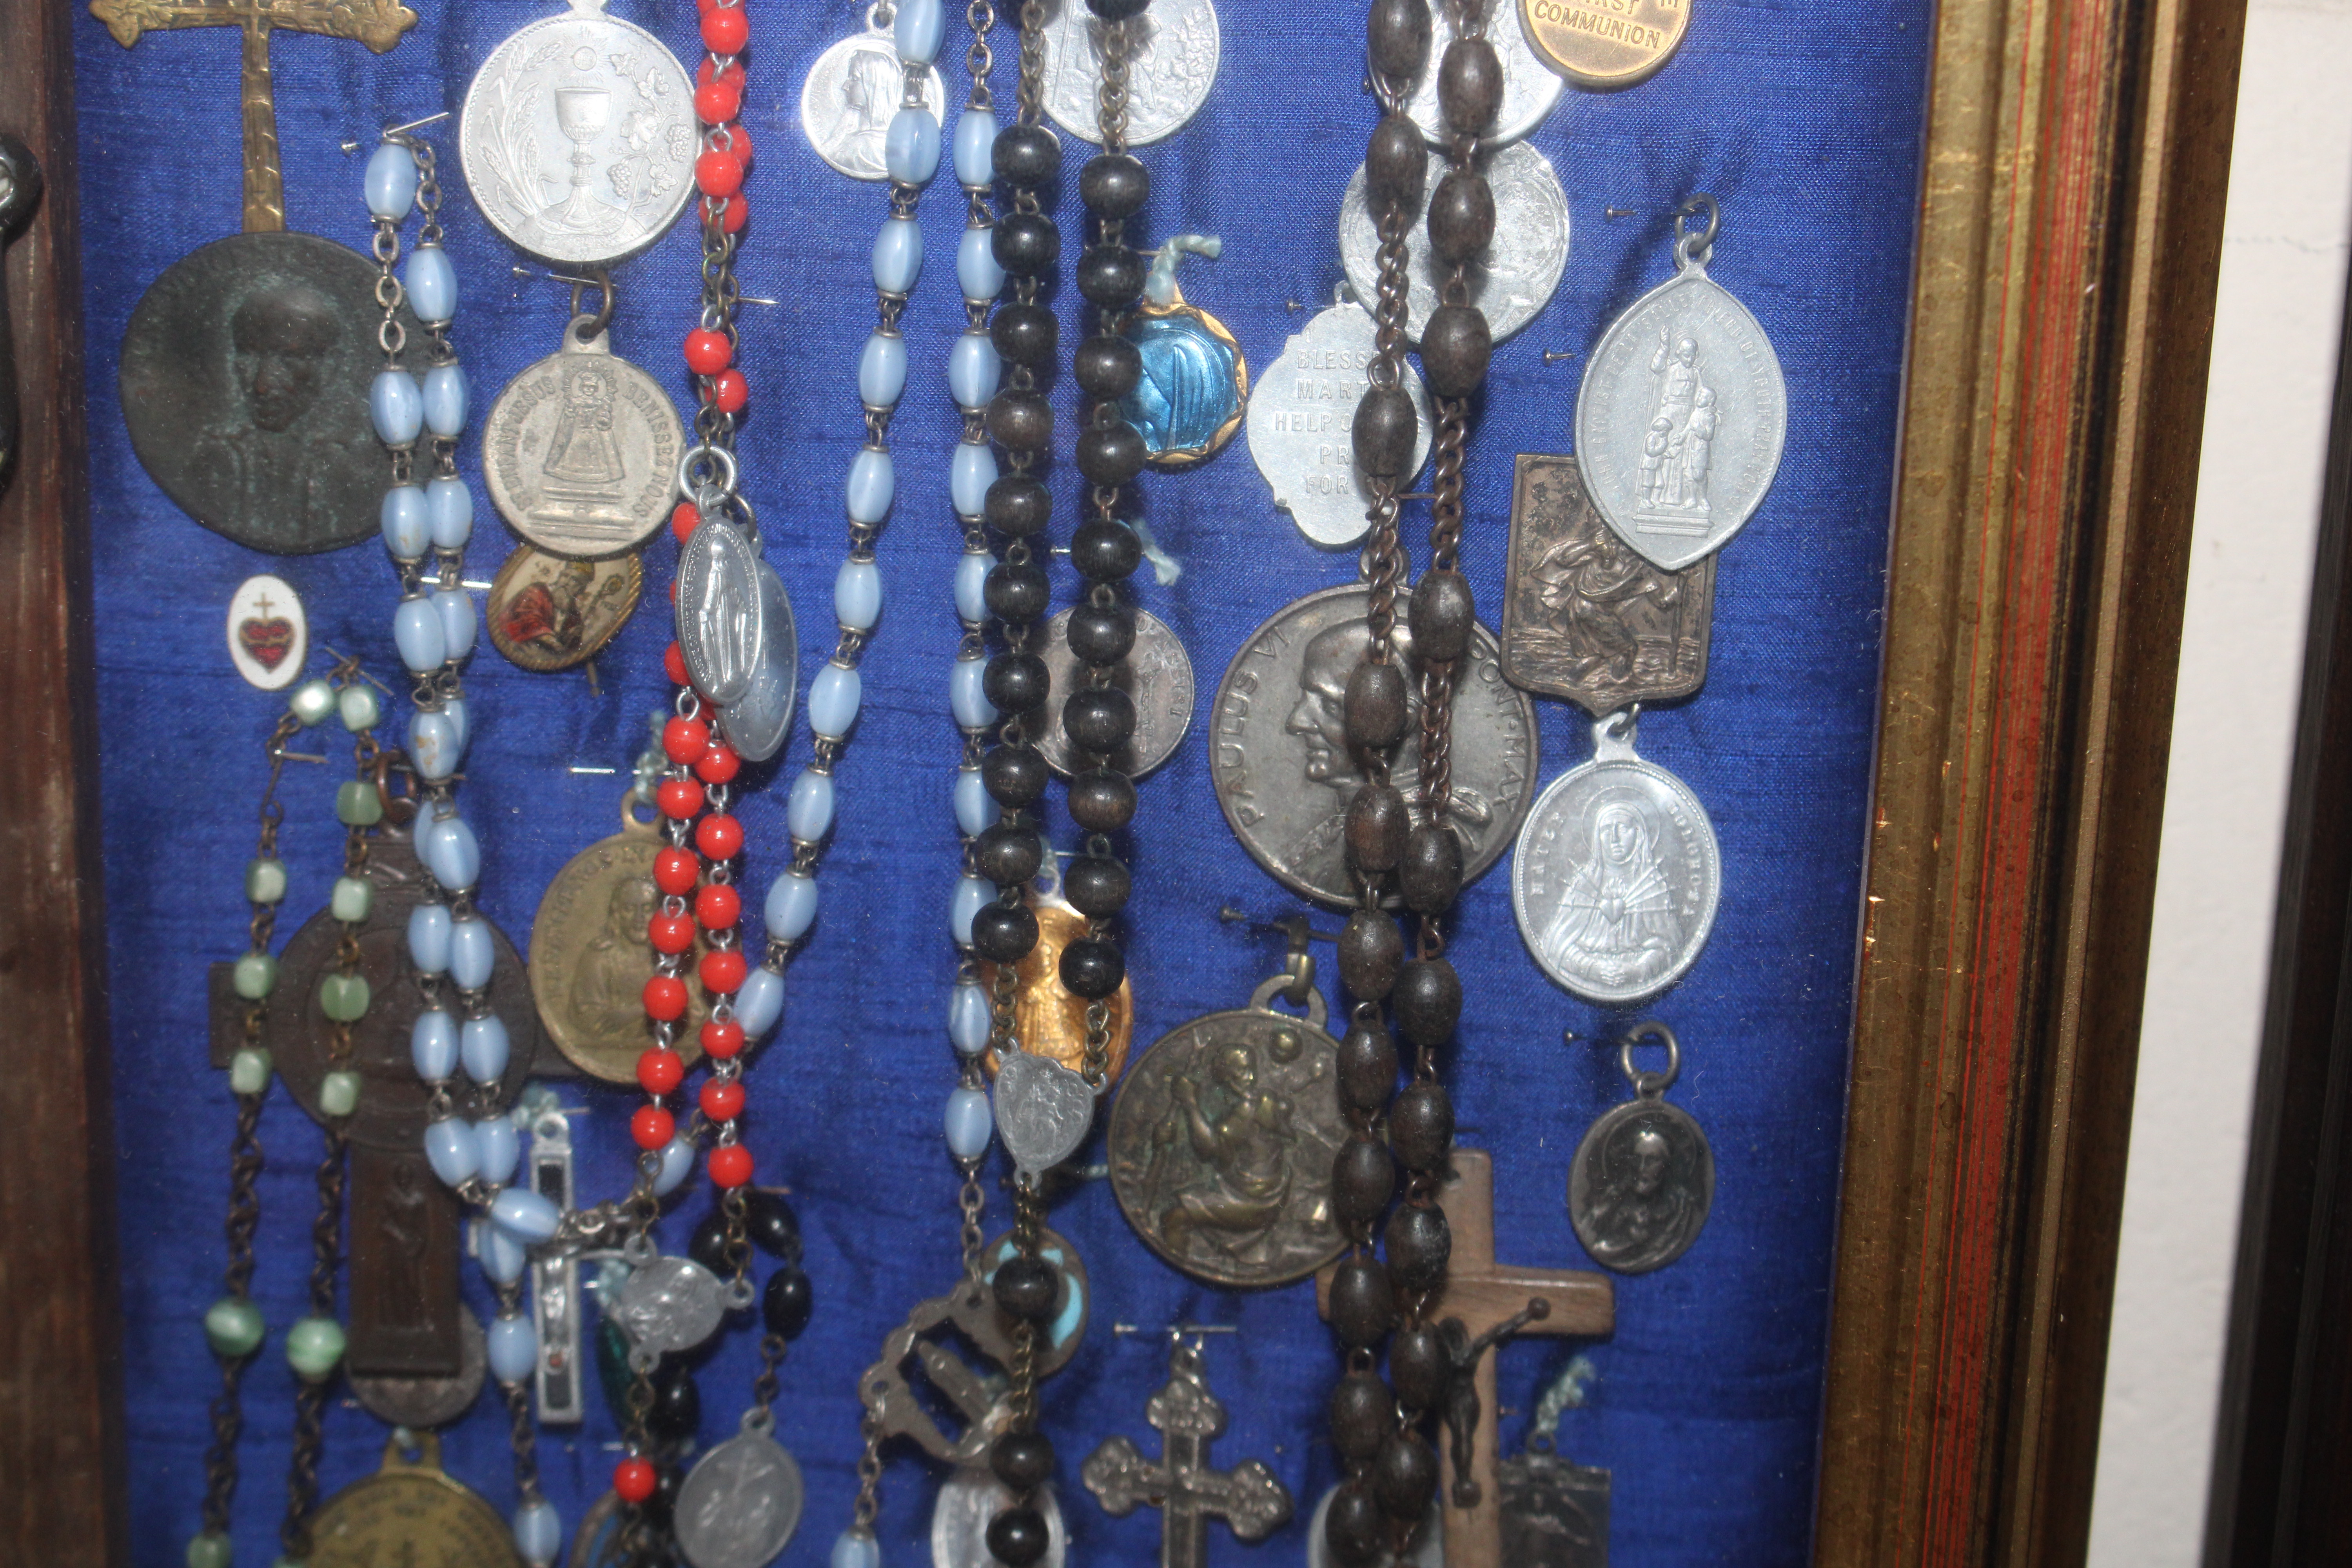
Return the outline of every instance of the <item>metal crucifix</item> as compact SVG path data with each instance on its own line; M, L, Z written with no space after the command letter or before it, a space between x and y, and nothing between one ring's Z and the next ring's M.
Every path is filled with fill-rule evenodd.
M1252 1458L1223 1473L1210 1468L1208 1449L1226 1426L1226 1408L1207 1390L1199 1346L1171 1333L1169 1382L1147 1405L1147 1421L1164 1435L1162 1460L1147 1461L1132 1441L1122 1436L1107 1438L1082 1465L1082 1480L1109 1513L1122 1517L1144 1503L1163 1509L1160 1568L1205 1568L1208 1523L1222 1518L1242 1541L1259 1541L1286 1523L1294 1511L1292 1495L1265 1463Z

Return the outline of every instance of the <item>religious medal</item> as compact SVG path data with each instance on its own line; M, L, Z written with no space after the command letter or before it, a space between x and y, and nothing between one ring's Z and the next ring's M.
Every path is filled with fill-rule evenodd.
M1570 250L1570 221L1565 195L1549 161L1529 144L1516 142L1493 154L1486 166L1496 213L1493 238L1484 258L1468 268L1469 303L1485 312L1493 342L1499 344L1531 322L1546 307L1563 276ZM1369 208L1363 168L1360 164L1346 187L1340 210L1339 244L1347 280L1359 300L1378 299L1378 231ZM1426 192L1412 222L1407 270L1410 307L1407 334L1417 341L1439 300L1438 264L1425 234Z
M1140 608L1135 612L1135 644L1116 668L1111 684L1128 694L1135 705L1135 733L1112 756L1111 765L1133 778L1154 771L1172 755L1188 730L1196 697L1192 663L1176 634L1160 618ZM1067 628L1074 611L1065 610L1047 623L1044 657L1054 691L1074 690L1083 672L1068 644ZM1054 773L1066 779L1072 773L1071 748L1058 704L1052 704L1035 742Z
M302 672L308 655L308 622L300 599L289 584L275 575L261 574L247 579L233 595L227 617L227 639L232 662L241 677L260 690L277 690L292 683Z
M1221 59L1220 21L1211 0L1159 0L1131 18L1137 35L1128 62L1125 141L1130 147L1164 140L1187 124L1207 101ZM1083 0L1045 0L1048 14L1045 25L1045 108L1057 125L1080 140L1099 143L1098 93L1102 74L1103 24Z
M1516 1568L1607 1568L1612 1476L1607 1469L1576 1464L1559 1450L1557 1430L1561 1411L1581 1402L1580 1380L1592 1374L1591 1362L1579 1355L1540 1399L1523 1454L1504 1459L1497 1468L1505 1559Z
M648 937L649 923L662 903L652 864L662 839L657 824L637 820L634 790L623 798L621 830L577 853L550 882L533 921L529 975L539 1017L554 1045L572 1065L605 1082L635 1083L638 1059L650 1041L641 994L655 959ZM689 993L685 1025L674 1047L688 1067L699 1059L698 1027L708 1009L700 997Z
M1042 1377L1056 1373L1070 1362L1089 1321L1091 1299L1088 1272L1076 1247L1054 1230L1040 1227L1034 1256L1053 1267L1056 1276L1055 1294L1042 1322L1036 1360L1037 1374ZM994 1239L983 1248L983 1279L992 1284L1004 1265L1020 1256L1014 1237L1009 1233Z
M710 1449L697 1461L680 1488L673 1514L673 1526L678 1547L692 1568L762 1568L782 1552L795 1531L803 1508L804 1489L800 1469L790 1453L772 1438L772 1415L757 1408L746 1410L739 1434Z
M1068 992L1059 982L1060 953L1071 942L1084 938L1087 919L1062 898L1040 898L1030 906L1039 926L1036 945L1015 963L1014 1032L1023 1050L1052 1058L1075 1070L1083 1067L1089 1002ZM1116 1081L1123 1072L1131 1041L1133 1005L1132 979L1123 979L1119 989L1105 1000L1108 1010L1108 1079ZM980 984L992 994L998 965L983 960L980 965ZM997 1051L983 1044L982 1064L992 1076L1000 1065Z
M507 238L531 254L572 266L604 267L646 248L669 228L694 193L693 167L698 150L691 81L681 65L655 34L604 12L604 0L570 0L568 12L532 22L506 38L481 65L467 89L460 121L460 150L467 184L482 215Z
M1524 690L1570 699L1599 719L1639 702L1660 702L1690 696L1705 682L1716 563L1712 555L1678 573L1663 570L1633 552L1607 526L1585 492L1575 457L1522 453L1517 459L1509 559L1501 623L1501 661L1506 677Z
M1402 1556L1385 1554L1380 1561L1379 1568L1446 1568L1443 1510L1433 1502L1422 1525L1415 1530ZM1340 1568L1332 1555L1326 1531L1328 1514L1341 1489L1336 1485L1326 1491L1311 1517L1307 1538L1307 1568Z
M1220 320L1186 301L1173 274L1186 253L1217 257L1223 247L1217 238L1179 234L1163 243L1147 278L1143 298L1122 334L1139 351L1141 377L1119 405L1120 416L1143 436L1149 465L1171 471L1191 467L1219 451L1240 427L1250 385L1246 364L1237 340Z
M1497 114L1481 138L1481 147L1486 150L1524 140L1535 131L1556 105L1564 88L1559 77L1547 68L1520 28L1508 15L1508 1L1488 7L1485 37L1494 45L1504 81ZM1420 128L1430 144L1443 148L1450 140L1439 102L1439 65L1448 46L1457 38L1454 6L1439 4L1431 7L1432 26L1427 66L1411 81L1402 109ZM1675 0L1646 0L1670 4Z
M1227 822L1255 860L1288 889L1322 903L1345 906L1355 901L1341 834L1348 806L1360 781L1347 743L1341 706L1347 685L1370 640L1367 589L1352 584L1315 592L1286 606L1252 634L1234 658L1218 688L1211 743L1212 782ZM1534 796L1538 754L1533 703L1504 679L1494 637L1475 625L1454 697L1451 823L1463 843L1463 880L1473 880L1498 860ZM1407 679L1408 733L1390 770L1390 783L1403 794L1419 822L1419 680ZM1400 616L1394 642L1415 670L1408 630Z
M698 1349L713 1337L727 1311L750 1306L752 1290L747 1279L721 1282L709 1269L688 1258L657 1255L649 1237L640 1233L625 1245L624 1255L631 1268L625 1281L606 1298L604 1316L627 1336L631 1368L649 1371L662 1354Z
M903 102L903 70L890 30L874 24L874 13L869 11L867 31L836 42L821 54L805 77L799 101L801 124L809 144L829 166L854 178L878 182L888 178L885 142L890 122ZM944 88L936 67L926 62L919 77L920 107L936 117L941 112Z
M347 1378L352 1394L365 1409L389 1424L419 1431L443 1426L466 1415L478 1402L488 1374L487 1339L483 1327L472 1312L461 1307L457 1312L461 1337L461 1360L457 1373L445 1377L351 1373Z
M1274 501L1312 543L1333 550L1357 545L1368 531L1375 494L1355 460L1350 423L1374 355L1375 323L1370 314L1355 302L1341 302L1319 311L1265 372L1247 404L1246 424L1251 455L1274 493ZM1413 401L1417 416L1415 440L1407 481L1425 466L1435 422L1424 384L1409 362L1399 364L1401 383Z
M522 669L551 673L572 668L596 657L625 626L642 596L643 571L640 556L634 552L595 561L569 560L522 543L510 553L494 580L486 601L486 625L491 642L504 657Z
M1121 1435L1105 1439L1083 1463L1081 1479L1108 1512L1121 1518L1144 1504L1162 1509L1161 1568L1206 1568L1208 1524L1222 1520L1242 1542L1261 1541L1288 1522L1295 1509L1290 1492L1262 1460L1249 1459L1223 1473L1211 1468L1210 1446L1227 1426L1226 1408L1207 1388L1200 1348L1171 1333L1169 1382L1148 1402L1146 1419L1163 1435L1163 1457L1156 1463L1146 1459L1133 1441Z
M1140 1237L1162 1259L1193 1278L1234 1289L1279 1286L1307 1276L1332 1260L1345 1245L1329 1212L1332 1163L1348 1131L1335 1093L1338 1043L1324 1028L1327 1003L1307 972L1303 981L1280 973L1257 985L1246 1008L1211 1014L1181 1026L1146 1050L1116 1095L1108 1123L1108 1172L1121 1210ZM1308 1011L1303 1018L1274 1008L1275 995L1301 1001Z
M1516 0L1526 44L1551 68L1583 89L1603 90L1633 85L1654 74L1675 52L1688 28L1692 0Z
M793 610L779 575L755 551L754 580L761 630L747 690L734 703L719 705L719 726L730 744L748 762L765 762L782 747L795 702L798 649Z
M958 1468L941 1486L933 1510L929 1533L933 1568L998 1568L999 1562L986 1543L988 1522L998 1513L1014 1505L1014 1494L982 1464ZM1066 1531L1051 1482L1035 1489L1028 1503L1043 1516L1046 1524L1047 1547L1036 1568L1063 1568L1066 1561Z
M1576 1233L1593 1260L1621 1274L1644 1274L1675 1261L1694 1245L1709 1215L1715 1189L1715 1167L1710 1145L1696 1120L1663 1098L1679 1076L1681 1058L1677 1040L1666 1025L1653 1021L1635 1025L1620 1045L1619 1062L1636 1096L1603 1115L1587 1131L1571 1161L1567 1200ZM1633 1047L1645 1042L1662 1045L1668 1054L1664 1073L1639 1072L1633 1063Z
M679 554L676 617L680 652L694 689L718 709L719 725L730 744L747 760L764 761L781 748L795 700L798 647L793 611L780 579L763 559L756 534L722 521L716 526L698 527Z
M1636 1001L1662 991L1687 971L1704 946L1717 908L1721 883L1720 850L1706 810L1680 778L1635 754L1636 719L1630 710L1594 722L1594 759L1553 781L1526 817L1513 867L1514 908L1523 939L1545 973L1576 994L1605 1005Z
M594 318L580 315L565 329L561 349L519 374L494 403L483 427L484 476L493 501L512 528L528 542L555 555L579 559L606 558L633 550L667 521L684 437L677 417L660 384L641 369L611 353L606 331L582 334Z
M1623 542L1662 569L1679 570L1720 548L1748 521L1764 500L1781 460L1787 428L1787 393L1777 356L1757 319L1706 271L1720 221L1715 198L1701 195L1684 203L1676 216L1675 276L1642 297L1605 331L1588 364L1578 399L1574 427L1583 479L1594 504ZM1692 216L1705 216L1702 230L1687 226Z
M520 1563L507 1523L487 1501L442 1470L438 1437L425 1431L414 1434L415 1458L406 1457L398 1434L387 1444L381 1469L336 1493L308 1522L311 1546L304 1559L309 1568L373 1568L393 1561L420 1568L504 1568Z
M1022 1178L1032 1181L1067 1160L1091 1131L1097 1090L1080 1071L1044 1056L1016 1049L1000 1061L993 1087L996 1130Z

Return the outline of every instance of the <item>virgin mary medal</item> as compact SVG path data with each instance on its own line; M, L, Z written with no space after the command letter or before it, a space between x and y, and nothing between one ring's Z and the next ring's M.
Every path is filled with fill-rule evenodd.
M646 248L669 228L694 193L693 163L699 150L691 83L682 65L653 33L604 13L604 0L570 0L567 13L528 24L495 48L467 88L459 127L459 144L467 186L485 218L517 247L547 259L579 267L605 267Z
M1580 997L1606 1005L1635 1001L1659 993L1687 972L1706 941L1720 897L1720 852L1711 824L1696 797L1677 776L1635 754L1635 716L1630 710L1594 722L1594 759L1555 780L1537 800L1518 835L1512 873L1514 908L1523 940L1546 974Z
M415 1434L415 1458L408 1458L397 1435L387 1445L380 1470L338 1491L308 1522L310 1548L304 1561L312 1568L367 1568L378 1563L398 1561L424 1568L508 1568L520 1563L508 1525L487 1501L442 1470L438 1437L425 1432Z
M620 555L636 547L666 522L685 436L674 409L659 384L639 368L610 353L608 333L582 334L593 320L583 315L566 327L561 349L519 374L493 404L483 428L483 473L495 505L518 535L551 555L591 560Z
M1376 354L1376 327L1371 316L1358 304L1342 301L1318 313L1264 372L1247 404L1245 421L1251 458L1272 489L1274 501L1310 542L1330 550L1356 546L1369 531L1373 492L1354 459L1351 427L1354 408L1368 385L1367 372ZM1425 388L1409 359L1400 363L1400 380L1419 414L1411 473L1417 476L1427 458L1435 423Z
M679 647L693 686L718 709L719 726L735 750L748 761L764 761L780 750L789 725L796 689L797 640L792 608L780 579L761 555L756 535L715 515L696 529L681 553L677 572L677 624Z
M739 1435L714 1447L697 1462L680 1487L673 1516L677 1542L691 1568L762 1568L782 1551L796 1530L804 1503L804 1486L799 1468L790 1453L772 1439L772 1413L756 1406L744 1412Z
M1698 1122L1663 1097L1680 1074L1681 1058L1676 1037L1664 1025L1653 1021L1635 1025L1620 1047L1620 1065L1636 1095L1598 1119L1582 1139L1571 1163L1568 1195L1571 1220L1580 1241L1595 1261L1618 1273L1640 1275L1677 1260L1695 1243L1711 1210L1716 1177L1711 1148ZM1644 1040L1664 1046L1669 1056L1664 1073L1637 1071L1633 1052Z
M1706 271L1719 225L1718 204L1704 194L1685 201L1676 220L1675 276L1642 297L1604 332L1588 364L1577 402L1574 436L1586 487L1606 522L1628 546L1664 571L1677 571L1722 548L1757 512L1778 470L1787 433L1787 393L1778 359L1755 316ZM1704 228L1692 231L1685 218L1701 214Z
M889 125L903 102L904 70L891 31L872 24L877 7L865 32L837 41L820 55L804 79L798 109L804 135L820 158L835 170L853 178L878 182L888 179L885 145ZM919 78L919 106L939 119L944 92L937 68L926 63Z
M1216 237L1181 234L1164 241L1149 274L1142 300L1123 332L1139 353L1141 370L1138 384L1120 403L1120 415L1142 435L1150 465L1167 471L1190 468L1220 451L1240 427L1248 392L1247 366L1236 338L1217 317L1187 303L1173 274L1183 254L1217 257L1223 247Z

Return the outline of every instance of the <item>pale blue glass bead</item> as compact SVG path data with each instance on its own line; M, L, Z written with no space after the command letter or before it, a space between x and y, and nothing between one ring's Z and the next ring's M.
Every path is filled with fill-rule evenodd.
M895 496L895 469L888 451L868 446L860 449L853 459L845 488L845 501L849 521L877 526L886 520Z
M972 411L984 407L997 390L1002 368L1000 356L986 331L974 330L961 335L951 349L948 367L948 378L952 397L961 408Z
M417 905L410 914L406 932L409 954L419 972L427 974L443 973L450 967L452 917L448 907L436 903Z
M404 270L404 282L408 302L419 321L428 325L446 324L455 317L457 289L455 270L445 250L438 245L420 244L410 255Z
M680 1136L672 1140L662 1151L660 1167L651 1188L656 1196L666 1196L682 1184L692 1173L696 1157L695 1145Z
M470 490L462 479L446 476L432 479L425 488L432 543L443 550L460 550L468 542L474 519L474 505Z
M460 1030L460 1057L468 1077L481 1084L495 1084L504 1077L510 1057L510 1039L504 1023L494 1016L467 1020Z
M945 27L945 11L940 0L900 0L895 22L895 41L900 60L926 64L934 61L942 44Z
M877 623L882 602L882 587L878 567L872 560L845 559L837 573L834 592L834 603L837 622L844 627L862 632L872 630Z
M429 1083L446 1080L453 1075L459 1058L459 1030L454 1018L446 1009L435 1008L420 1012L411 1028L411 1061L420 1079Z
M979 1089L960 1088L950 1093L946 1108L944 1131L950 1152L959 1159L977 1159L986 1153L992 1132L992 1115L986 1093Z
M454 772L459 759L454 725L438 710L420 710L412 714L407 729L410 756L420 776L430 782L447 779Z
M971 940L973 921L978 911L995 896L996 889L992 884L978 877L960 876L951 901L950 924L953 940L961 946L970 946Z
M422 394L414 377L405 370L387 367L377 374L371 387L370 408L375 432L387 446L397 447L415 443L422 430L424 415Z
M882 1558L877 1541L870 1535L862 1534L853 1529L844 1531L831 1548L828 1568L881 1568Z
M986 579L995 562L995 556L984 551L972 551L962 555L959 560L953 584L954 600L959 618L968 625L984 626L988 616L985 595Z
M862 699L862 681L857 669L830 662L822 667L812 682L807 701L808 722L814 736L838 740L846 735L856 719Z
M959 243L957 266L959 284L965 300L982 304L995 300L1003 289L1007 276L992 253L992 226L966 228Z
M488 985L491 974L495 957L494 941L488 922L478 918L468 917L453 921L449 975L460 990L477 990Z
M366 166L363 188L368 207L373 216L397 221L405 218L412 209L421 179L414 153L403 144L386 142L374 150Z
M462 695L451 695L444 700L442 710L455 727L457 749L462 756L467 745L469 734L468 711L466 701Z
M529 1261L525 1245L493 1226L484 1225L476 1230L478 1257L486 1276L497 1284L510 1284L519 1279Z
M991 446L985 440L978 443L959 443L951 460L950 494L953 510L960 518L970 520L983 517L987 491L1001 473Z
M424 1133L424 1144L428 1163L436 1174L448 1185L455 1188L477 1174L479 1167L478 1153L471 1126L461 1119L450 1118L430 1123Z
M960 770L954 787L954 809L959 829L965 837L976 837L992 824L997 816L995 804L987 793L982 773L977 767Z
M985 659L981 658L959 658L952 670L950 679L950 707L958 727L967 730L984 730L997 721L998 711L987 697L984 688Z
M937 172L940 154L940 129L937 118L928 110L920 108L901 108L895 113L885 133L885 167L893 183L918 186L927 184Z
M478 876L480 857L478 841L470 826L454 812L435 818L415 835L419 855L426 868L443 888L454 893L472 889Z
M871 408L893 408L902 395L907 378L908 356L904 336L878 331L869 334L861 351L858 373L858 389L862 405Z
M474 1122L473 1128L479 1161L479 1174L484 1181L493 1186L503 1186L513 1179L519 1164L520 1153L519 1133L513 1122L505 1117L491 1117Z
M953 164L959 183L966 187L989 188L994 182L992 150L998 129L991 110L969 107L959 117L953 135Z
M492 1202L489 1216L492 1224L526 1245L544 1241L555 1233L561 1215L551 1200L524 1186L508 1186Z
M425 374L423 388L423 408L425 426L434 436L454 438L463 434L468 411L468 383L461 365L451 363L434 366Z
M783 976L763 966L751 968L733 1004L737 1020L744 1030L747 1040L757 1040L773 1027L781 1016L785 997L785 982Z
M787 809L787 830L793 838L813 843L821 841L833 824L835 813L835 787L833 779L827 774L805 768L793 781L789 793Z
M427 673L436 670L445 663L447 646L446 630L427 595L421 594L400 602L394 619L394 642L404 665L414 673Z
M763 910L765 932L771 941L793 942L805 934L814 921L817 906L817 889L814 878L787 872L776 878L766 897Z
M432 595L433 604L443 624L446 659L462 662L470 655L476 640L478 623L476 608L468 592L462 588L443 588L435 590Z
M923 260L923 241L920 230L912 218L890 218L882 224L871 253L874 282L878 291L895 295L910 294L919 276Z
M389 552L399 561L419 560L426 552L430 540L428 496L424 489L412 485L395 485L386 491L380 509L380 531Z
M992 1010L986 992L978 984L961 984L953 988L949 1016L949 1034L955 1049L963 1056L978 1056L986 1049L992 1032Z
M519 1507L512 1517L512 1533L517 1552L531 1568L550 1568L558 1555L561 1542L561 1522L554 1506L542 1498Z

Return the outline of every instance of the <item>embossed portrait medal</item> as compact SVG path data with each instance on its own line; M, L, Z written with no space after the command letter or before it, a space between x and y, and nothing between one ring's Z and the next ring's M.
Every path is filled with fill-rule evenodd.
M892 34L884 23L887 6L879 4L868 11L866 30L836 42L817 58L804 79L799 100L801 126L811 146L829 166L855 179L879 182L888 178L885 146L890 122L902 103L904 73ZM919 106L937 119L942 112L944 89L937 67L925 62L919 73Z
M1627 545L1664 570L1679 571L1720 548L1755 515L1778 471L1787 433L1787 394L1779 362L1760 325L1744 305L1707 276L1706 267L1720 224L1715 198L1701 194L1685 202L1676 218L1675 276L1644 295L1607 328L1587 365L1575 412L1575 440L1585 486L1603 518ZM1685 219L1703 215L1704 228L1692 231Z
M1373 489L1355 462L1350 423L1375 353L1375 324L1367 310L1343 300L1318 312L1264 372L1248 403L1245 424L1252 458L1273 491L1274 500L1309 542L1329 550L1355 546L1369 531ZM1427 462L1435 419L1423 381L1410 361L1399 363L1400 381L1417 409L1416 436L1408 482Z
M657 381L610 351L608 333L594 330L595 318L580 315L566 327L560 350L520 372L493 404L483 429L483 463L488 489L501 515L525 541L551 554L585 561L620 555L633 550L667 521L685 438L675 410Z
M1636 1097L1604 1114L1587 1131L1571 1162L1567 1200L1576 1234L1593 1260L1618 1273L1641 1274L1664 1267L1683 1256L1696 1240L1711 1211L1716 1174L1711 1148L1696 1120L1663 1098L1679 1076L1682 1057L1675 1037L1664 1024L1652 1021L1635 1025L1620 1045L1620 1065ZM1662 1074L1638 1071L1633 1063L1633 1047L1647 1041L1667 1050L1667 1067Z

